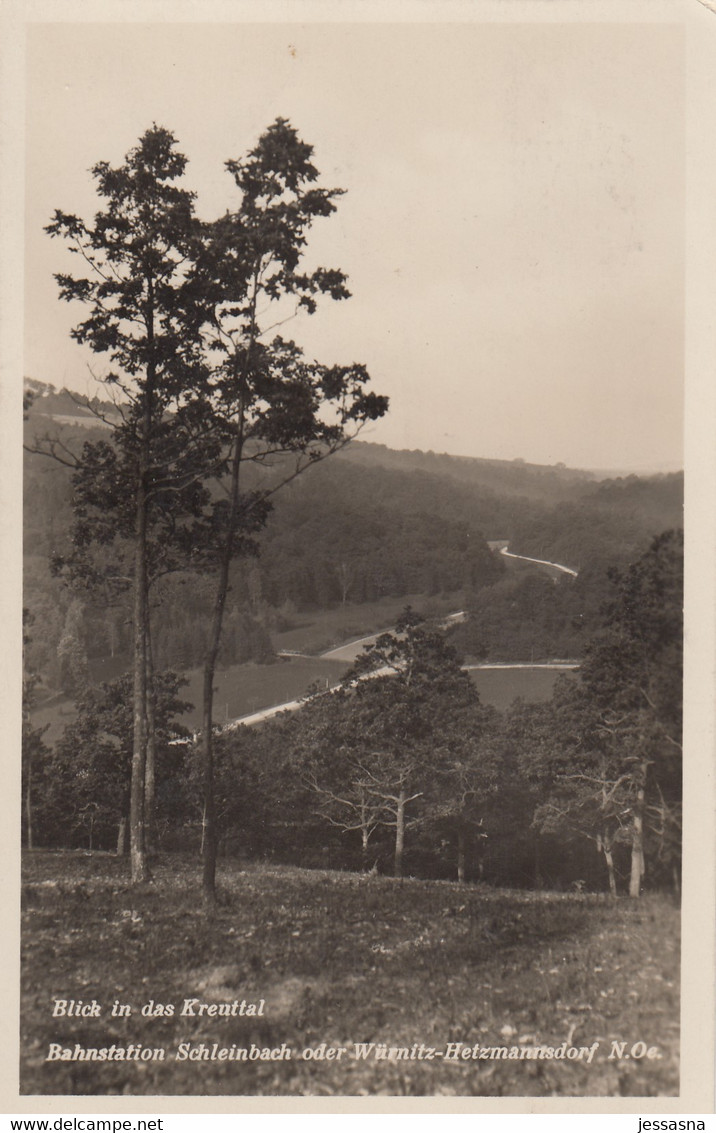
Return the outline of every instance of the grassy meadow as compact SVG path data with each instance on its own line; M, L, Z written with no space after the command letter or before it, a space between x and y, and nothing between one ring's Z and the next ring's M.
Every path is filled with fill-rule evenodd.
M530 703L549 700L557 680L564 675L564 671L534 667L521 669L510 668L470 669L470 676L478 691L482 702L493 706L500 710L506 710L518 698Z
M312 614L304 623L272 636L275 650L294 651L302 656L280 659L269 665L250 663L233 665L217 670L215 681L215 719L218 724L279 704L301 699L313 685L330 686L338 683L349 666L348 662L318 656L336 645L384 630L396 620L409 599L393 599ZM471 670L471 677L485 703L504 710L518 697L528 701L548 700L560 672L542 669ZM39 705L32 713L33 727L48 725L44 740L51 745L58 740L66 726L77 718L74 703L66 696L56 695ZM200 726L203 672L198 668L185 672L188 683L181 696L194 706L184 717L185 725L193 730ZM459 595L429 600L426 612L442 615L459 608ZM425 608L425 599L415 596L415 607Z
M293 651L307 655L267 665L251 663L231 665L216 671L215 719L217 723L302 697L315 682L334 684L340 680L349 665L335 660L325 660L318 655L346 641L383 631L392 626L406 605L410 604L429 615L450 613L459 608L461 597L457 594L426 599L424 595L393 598L296 615L292 628L271 634L275 651ZM39 702L31 714L34 728L46 726L45 742L52 745L60 738L65 727L76 719L75 702L59 692ZM202 668L194 668L184 673L189 683L182 696L195 706L185 717L184 721L189 728L198 728L201 714L202 692ZM98 682L113 680L131 667L131 658L119 655L95 666L95 677Z
M311 611L305 615L297 614L292 627L283 631L271 633L275 650L293 650L309 654L320 654L348 641L371 634L382 632L392 627L406 606L411 605L427 616L443 616L461 608L464 596L458 592L427 597L423 594L410 595L399 598L388 598L357 604L350 603L324 610Z
M215 719L220 723L278 704L286 703L304 696L312 685L331 687L338 683L349 667L348 663L336 660L310 657L297 657L283 660L269 666L241 665L217 671L215 682ZM501 669L470 669L470 676L483 702L504 711L518 698L531 702L549 700L555 683L562 674L559 670L532 668L519 669L505 668ZM182 694L195 707L183 717L189 727L198 728L200 724L203 674L197 669L187 674L189 684Z
M218 724L276 705L299 699L314 685L337 684L349 666L345 662L317 657L304 656L280 660L271 665L242 664L218 670L215 679L215 719ZM530 702L548 700L561 671L535 668L519 669L470 670L470 675L484 703L504 710L518 697ZM53 743L60 737L64 728L76 718L74 703L64 698L58 698L32 714L33 726L50 725L45 735L46 742ZM197 669L186 673L188 683L180 695L194 706L182 719L186 726L195 730L201 725L202 671Z
M129 888L126 863L110 855L39 851L25 855L23 891L24 926L21 1093L29 1095L201 1095L566 1097L577 1096L672 1096L678 1093L679 909L665 896L648 896L637 902L579 894L519 892L446 882L407 880L224 862L220 871L220 906L211 921L202 912L197 861L166 856L154 865L154 881L137 889ZM592 1059L447 1059L443 1053L455 1042L484 1049L535 1046L577 1050L597 1044ZM139 1045L166 1052L164 1060L46 1060L52 1043L60 1050ZM190 1051L221 1049L291 1050L290 1060L176 1060L181 1043ZM178 1016L186 998L209 1004L264 1002L262 1016ZM101 1017L52 1017L55 999L103 1005ZM355 1044L386 1044L388 1057L355 1058ZM343 1048L341 1057L303 1058L303 1052ZM148 1016L157 1004L176 1006L175 1015ZM110 1015L115 1000L132 1008L130 1017ZM416 1057L420 1043L444 1057ZM412 1059L390 1054L390 1047L413 1049ZM610 1060L611 1042L628 1044Z

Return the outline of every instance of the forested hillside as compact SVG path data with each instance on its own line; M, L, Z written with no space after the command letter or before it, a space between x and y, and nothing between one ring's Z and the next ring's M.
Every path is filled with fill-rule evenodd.
M596 478L593 472L568 468L563 465L548 466L531 464L519 459L510 461L474 458L407 450L395 451L382 445L360 442L351 448L347 458L353 463L411 472L423 472L501 496L515 496L544 503L577 497Z
M606 569L626 565L660 531L681 525L682 476L676 475L597 482L591 473L562 468L390 450L383 446L357 443L308 471L279 494L255 550L234 563L222 664L273 658L272 636L308 612L405 596L455 594L471 613L455 642L470 658L537 660L553 657L579 657L606 594ZM129 645L130 621L126 595L100 586L69 589L50 570L51 559L68 553L72 517L72 469L45 457L27 452L25 478L25 604L35 627L28 644L28 664L47 688L72 695L83 682L120 674ZM209 577L187 573L165 576L154 586L154 647L159 668L189 669L200 663L212 590ZM101 423L69 396L36 382L26 427L27 441L51 431L69 453L107 434ZM534 569L490 551L487 541L507 541L516 553L563 563L580 572L575 580L563 576L557 585ZM256 485L281 474L277 465L251 471Z

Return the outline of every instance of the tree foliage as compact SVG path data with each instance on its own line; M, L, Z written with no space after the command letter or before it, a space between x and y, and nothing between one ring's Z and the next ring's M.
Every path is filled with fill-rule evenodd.
M187 163L171 133L154 125L117 169L102 161L92 171L105 207L90 223L58 210L47 232L63 238L89 269L88 276L57 275L62 299L84 303L90 314L74 328L73 338L108 356L114 368L102 380L117 394L112 415L86 403L111 430L111 439L86 442L80 454L68 450L57 436L46 436L36 449L74 468L73 554L56 562L75 585L96 586L111 572L117 587L132 586L134 736L130 826L133 880L146 878L144 796L153 775L153 710L149 583L168 572L207 564L217 570L217 588L206 646L204 712L206 846L205 888L213 898L212 698L232 557L252 547L251 535L264 524L273 491L242 491L240 465L291 453L298 459L287 480L347 442L351 430L385 412L387 400L364 390L369 376L362 365L324 367L306 360L297 345L278 337L264 341L258 303L292 300L310 313L321 293L340 299L348 295L341 272L320 268L308 274L298 271L308 229L315 218L331 214L338 191L316 188L312 152L285 120L277 119L245 159L226 162L241 196L239 206L214 222L200 222L194 215L194 194L180 185ZM226 500L207 490L209 479L220 481L225 472ZM91 552L94 546L112 546L113 559L97 562Z
M450 804L446 803L448 792L436 782L442 769L445 782L456 775L457 745L465 745L465 727L474 727L478 697L469 676L461 669L457 655L441 633L426 626L422 617L408 607L396 624L395 633L382 634L360 656L343 681L344 694L337 699L332 693L323 697L323 715L310 733L309 745L314 754L310 771L311 783L320 799L320 809L328 821L347 831L354 829L361 832L363 859L367 861L370 836L381 825L395 829L394 870L397 877L402 875L406 828L418 820L420 809L427 813L430 794L440 797L435 806L455 811L465 807L465 797L458 792ZM328 746L333 735L333 757Z
M627 845L630 855L629 893L635 897L640 894L649 861L655 875L677 876L679 861L681 798L681 737L683 536L678 530L655 537L648 551L622 572L612 572L613 596L606 610L604 627L589 645L580 672L580 683L564 682L550 704L522 711L528 723L521 758L522 768L539 793L534 819L539 830L573 839L587 838L605 859L611 891L616 892L614 849Z
M84 844L90 848L115 848L119 827L125 827L129 814L133 745L132 676L128 675L95 688L88 688L78 699L78 719L66 727L53 752L45 761L44 781L38 826L43 844ZM157 766L156 804L159 818L164 821L182 814L181 795L185 747L172 741L188 737L187 729L177 719L189 707L180 695L183 680L170 671L154 675L154 713Z
M212 318L205 342L208 357L213 364L210 405L221 432L227 456L227 498L214 503L211 519L217 581L204 664L202 755L204 770L204 896L209 905L214 903L217 841L214 794L213 717L213 682L220 648L233 558L239 551L239 533L252 523L263 526L270 497L312 465L341 448L364 423L384 415L388 400L365 389L370 378L361 364L327 366L307 360L295 342L267 335L282 318L282 304L313 312L321 294L340 300L349 297L342 272L321 267L307 274L298 270L313 220L331 215L338 190L315 187L318 173L311 160L312 150L286 120L278 118L244 159L226 162L240 195L239 207L205 229L207 238L194 284L211 305ZM242 475L244 464L266 464L288 456L292 459L279 479L268 488L246 491ZM264 306L270 311L268 326L261 322Z

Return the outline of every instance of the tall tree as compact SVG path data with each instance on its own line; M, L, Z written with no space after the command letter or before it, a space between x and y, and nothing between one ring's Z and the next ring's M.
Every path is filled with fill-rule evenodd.
M112 414L87 403L112 431L111 442L87 443L78 458L56 438L45 438L39 450L75 467L75 544L80 548L124 539L131 551L128 576L133 596L134 736L130 830L133 881L146 879L145 822L148 754L151 750L151 669L149 581L177 565L166 557L204 550L217 573L217 587L206 652L203 719L206 822L204 885L208 900L213 902L216 852L212 783L213 681L221 638L233 556L251 545L251 534L263 525L273 493L309 466L344 445L365 421L384 414L387 400L364 391L368 377L363 365L323 366L306 360L293 342L267 338L272 326L260 326L260 304L278 305L274 323L284 321L286 301L313 312L319 295L347 297L343 273L321 268L307 274L297 271L309 226L316 217L330 215L338 191L313 188L317 173L310 161L311 152L285 120L278 119L244 161L227 162L241 195L239 208L213 223L198 223L193 212L194 194L176 185L187 165L171 134L156 126L146 133L117 170L102 162L92 170L107 205L91 225L58 211L47 232L64 238L92 269L86 278L58 275L61 297L86 303L91 313L72 333L77 340L108 356L117 368L102 380L117 393ZM247 490L240 472L245 462L261 467L278 457L293 458L270 482ZM211 475L218 477L227 498L212 497L204 485ZM75 576L97 574L80 556L70 564Z
M605 611L603 626L587 647L579 683L562 682L549 705L527 708L512 714L511 729L522 734L521 767L540 794L534 820L540 830L568 838L588 839L604 859L611 893L617 892L614 851L620 844L628 847L630 855L629 895L637 898L641 893L649 856L677 880L681 786L681 689L683 536L673 530L655 538L649 549L623 572L612 572L613 596Z
M676 884L678 858L673 852L679 841L678 823L680 812L682 760L683 531L672 529L654 538L648 550L622 573L614 572L615 596L607 610L606 627L587 652L582 669L582 679L590 699L602 714L602 725L629 755L631 778L631 857L630 896L639 897L646 870L646 839L656 833L658 847L669 850L672 875Z
M91 170L105 206L90 223L58 210L47 230L51 236L63 238L89 269L87 276L57 275L61 298L89 306L89 315L71 333L98 354L107 354L115 368L102 379L115 394L115 413L96 412L112 430L112 443L86 444L79 458L54 438L45 438L39 449L75 466L80 530L85 519L84 540L110 541L119 532L129 540L132 552L133 632L133 742L130 835L132 880L138 882L147 878L144 817L148 698L150 538L157 517L174 515L188 492L188 506L196 505L196 487L209 461L219 462L218 439L206 424L206 368L201 349L201 330L207 311L191 283L191 269L201 245L200 228L194 216L194 194L178 184L187 163L170 132L156 125L147 131L119 168L102 161Z
M211 524L217 580L204 666L202 741L205 823L203 885L206 904L214 903L217 845L214 796L213 711L214 680L229 590L231 561L241 549L241 532L263 525L271 496L307 468L344 446L366 421L378 418L387 410L387 399L365 391L368 375L363 365L327 366L307 360L297 345L280 337L268 338L274 328L299 309L312 313L321 294L338 300L349 296L341 271L322 268L306 273L299 270L309 228L316 218L330 216L340 190L314 187L318 173L311 161L312 151L286 120L278 118L244 159L226 162L240 194L240 206L210 227L206 253L192 280L198 293L213 298L214 333L206 341L214 363L213 408L227 448L226 498L216 503ZM243 466L273 466L283 458L270 482L246 490Z

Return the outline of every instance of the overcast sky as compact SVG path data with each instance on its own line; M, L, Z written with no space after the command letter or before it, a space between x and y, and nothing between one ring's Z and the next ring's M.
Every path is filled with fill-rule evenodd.
M117 165L152 121L172 129L189 161L187 183L199 192L198 211L208 218L236 204L234 183L223 167L224 160L242 155L277 116L287 117L314 149L323 184L347 189L333 218L317 222L310 240L310 262L346 270L354 298L293 322L289 333L321 362L366 362L376 391L390 395L392 411L364 437L394 447L596 468L664 470L682 465L684 121L682 29L672 24L137 24L37 24L28 30L27 149L26 375L59 385L88 390L87 361L101 372L106 360L86 354L68 339L82 309L59 302L52 272L68 268L62 246L42 233L56 207L90 217L99 206L89 168L101 159Z

